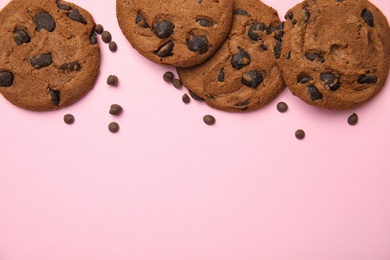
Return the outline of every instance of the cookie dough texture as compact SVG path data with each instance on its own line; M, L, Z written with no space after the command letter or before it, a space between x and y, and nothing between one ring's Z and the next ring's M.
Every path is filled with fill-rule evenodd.
M171 65L182 67L188 67L193 66L202 62L212 55L224 41L229 32L232 19L233 0L171 0L167 1L157 0L117 0L116 5L117 19L122 32L134 48L142 55L155 63Z
M385 84L389 70L390 58L390 30L387 20L380 10L368 1L364 0L308 0L298 4L287 12L284 30L283 47L279 63L283 71L284 80L292 93L309 104L334 110L350 109L364 104L376 95Z
M237 112L252 111L260 108L272 101L281 91L284 85L280 69L276 61L280 55L283 23L281 23L276 11L258 0L235 0L234 5L232 29L227 39L222 46L212 57L202 64L189 68L177 68L180 79L187 88L203 99L210 106L217 109L230 112Z
M0 93L8 100L15 105L28 110L39 111L55 110L72 104L84 97L94 85L99 72L100 56L100 50L94 30L95 24L91 15L85 10L71 3L55 0L13 0L0 11Z

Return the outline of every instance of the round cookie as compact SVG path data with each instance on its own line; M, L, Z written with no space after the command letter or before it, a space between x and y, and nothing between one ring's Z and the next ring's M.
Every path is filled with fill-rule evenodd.
M293 94L312 105L333 110L340 110L353 108L363 104L375 96L384 86L389 71L390 57L390 30L386 18L377 7L365 0L311 0L302 2L289 10L285 16L286 20L284 29L283 46L281 57L278 62L282 69L285 82Z
M118 23L123 33L134 48L142 55L155 63L171 65L182 67L188 67L193 66L202 62L212 55L224 41L229 32L232 19L233 0L174 0L164 1L142 0L116 0L116 8Z
M95 24L91 15L85 10L73 4L55 0L13 0L0 11L0 93L13 104L22 108L35 111L46 111L58 109L72 104L81 99L94 85L99 72L100 56L100 50L94 30Z
M284 86L281 71L276 61L280 57L282 30L283 26L275 10L258 0L234 0L234 16L231 31L227 39L218 51L206 62L191 68L177 68L180 79L187 88L203 99L210 106L221 110L233 112L253 111L269 103L280 93Z

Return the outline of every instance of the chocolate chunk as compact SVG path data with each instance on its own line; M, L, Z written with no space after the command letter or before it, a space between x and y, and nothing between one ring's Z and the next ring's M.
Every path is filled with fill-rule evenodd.
M268 27L267 32L268 36L269 35L276 31L280 30L284 27L284 23L275 23L277 24L272 24Z
M321 73L320 76L320 80L325 83L324 84L325 89L329 88L329 89L333 91L337 90L340 86L340 81L339 76L337 76L330 72L325 72L327 73Z
M8 71L0 71L0 87L8 87L12 85L13 84L14 76L12 72Z
M204 99L203 98L199 96L195 93L193 91L189 90L189 93L191 97L195 100L199 101L203 101Z
M298 75L297 81L298 83L303 84L310 82L312 79L313 81L313 78L309 76L304 76L300 75L299 77Z
M103 42L108 43L110 43L112 39L111 33L110 32L105 30L105 31L102 32L101 37L103 41Z
M199 54L203 54L207 52L209 48L207 38L204 36L193 36L187 41L187 45L190 50L194 52L198 52Z
M71 6L69 5L60 3L60 1L58 0L56 0L56 2L58 9L62 10L66 10L67 11L71 9Z
M160 38L165 38L169 37L173 33L174 27L173 23L172 23L169 21L164 20L156 23L153 26L153 31L156 36Z
M49 66L52 62L52 60L51 53L46 53L48 54L44 54L37 56L36 56L30 59L31 65L36 69L41 69L41 68Z
M260 46L260 50L262 51L266 51L269 49L267 47L263 42Z
M115 75L110 75L107 79L107 84L111 86L117 86L118 84L118 77Z
M276 59L279 59L281 55L282 47L282 43L279 41L278 41L274 48L274 55Z
M203 118L204 123L208 125L214 125L216 121L214 117L211 115L205 115Z
M90 44L93 45L97 44L98 42L97 36L95 32L92 32L90 36L90 37L89 41L90 39Z
M277 105L277 110L282 113L286 112L288 109L288 105L284 102L279 102Z
M175 79L175 77L172 81L173 86L178 89L181 89L182 87L182 83L179 79Z
M183 94L182 99L182 101L186 104L190 103L190 96L189 98L188 94L184 93L186 94Z
M347 120L348 124L352 126L357 124L358 122L358 117L356 113L353 113L353 114L349 116Z
M261 32L268 30L267 29L266 25L264 23L260 22L255 22L250 28L248 32L248 37L252 40L257 41L261 38L260 37Z
M66 114L63 119L65 123L69 125L74 123L75 119L73 115L71 114Z
M174 78L174 74L170 71L168 71L164 73L163 78L165 82L172 83L172 82Z
M143 28L149 28L149 25L148 24L142 15L138 12L136 16L136 21L135 21L137 25L141 26Z
M322 63L326 62L325 61L324 56L323 58L322 54L314 53L307 53L305 56L307 59L313 62L314 61L318 61Z
M204 27L209 27L213 26L213 22L211 20L204 18L200 19L196 19L198 20L196 22L200 25Z
M118 132L120 128L118 123L116 122L111 122L108 126L109 131L113 133L117 133Z
M225 72L223 67L219 72L218 77L218 81L220 82L224 82L225 78Z
M169 41L163 45L156 51L156 55L162 58L166 57L174 55L173 54L174 43L173 41Z
M376 76L367 74L365 75L363 75L359 78L358 83L361 84L367 84L376 83L378 79Z
M311 100L313 101L317 100L322 99L322 94L314 85L311 85L307 86L307 92L310 96Z
M304 17L305 15L304 19L305 23L308 23L309 19L310 19L311 15L308 9L304 9Z
M247 99L234 105L235 106L239 107L246 106L250 104L250 99Z
M77 61L76 61L69 63L65 63L59 66L59 69L63 71L80 71L81 69L81 64Z
M123 108L120 105L116 104L112 104L110 108L109 113L112 115L118 116L123 112Z
M285 16L285 17L283 18L292 20L294 16L292 12L290 10Z
M59 106L60 100L60 91L51 89L49 91L53 105L55 106Z
M250 16L247 11L240 9L235 9L233 12L234 15L241 15Z
M364 9L361 14L361 16L366 23L371 27L374 27L374 18L372 12L367 9Z
M286 54L286 58L288 61L291 57L291 51Z
M75 9L71 11L66 15L70 18L70 19L81 23L85 24L87 23L84 17L80 14L79 10Z
M31 41L30 37L27 32L23 29L15 29L14 33L15 35L14 39L18 46L22 45L24 43L29 43Z
M36 30L40 31L43 29L45 29L50 32L54 31L54 30L56 26L55 22L52 16L46 12L40 12L35 16L34 21L37 26Z
M305 133L302 129L298 129L297 131L296 129L295 136L298 140L301 140L305 138Z
M109 50L112 52L116 52L118 48L116 42L112 41L109 43Z
M104 30L104 28L101 24L97 24L95 27L95 32L98 34L102 34Z
M239 47L238 48L238 53L234 54L231 59L231 64L233 67L234 68L239 70L245 66L249 65L251 61L251 57L249 54Z
M242 76L241 82L245 85L245 86L256 89L262 82L263 81L263 77L258 71L252 70L247 72Z

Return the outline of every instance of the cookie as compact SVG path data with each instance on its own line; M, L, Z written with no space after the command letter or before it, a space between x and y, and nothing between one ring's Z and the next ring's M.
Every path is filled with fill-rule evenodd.
M212 57L202 64L189 68L177 68L178 75L185 86L191 91L205 100L208 105L214 108L226 111L235 112L252 111L260 108L272 101L281 91L284 85L280 69L276 61L280 55L283 22L281 23L276 11L258 0L234 0L234 14L231 32L221 47Z
M174 0L164 1L142 0L116 0L116 12L119 25L123 33L134 48L142 55L155 63L171 65L182 67L188 67L193 66L202 62L212 55L224 41L229 32L232 19L233 0Z
M100 57L100 50L94 30L95 24L91 15L85 10L71 3L53 0L13 0L0 11L0 93L9 101L15 105L28 110L39 111L55 110L72 104L81 99L93 87L99 71Z
M283 46L281 56L278 62L282 69L285 82L294 95L302 99L308 104L333 110L341 110L353 108L364 104L376 95L384 86L389 71L390 55L390 31L388 23L385 17L377 7L365 0L309 0L300 3L287 12L284 29Z

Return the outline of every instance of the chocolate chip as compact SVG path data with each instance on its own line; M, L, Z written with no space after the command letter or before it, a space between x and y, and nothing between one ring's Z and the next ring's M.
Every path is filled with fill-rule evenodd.
M120 128L118 123L114 122L111 122L108 126L109 131L113 133L117 133L118 132Z
M19 46L25 43L29 43L31 41L30 37L27 32L23 29L15 29L14 33L15 35L14 39L17 44Z
M49 91L53 105L55 106L59 106L60 100L60 91L51 89Z
M219 72L218 77L218 81L220 82L224 82L225 78L225 72L223 67Z
M353 114L349 116L347 121L349 125L350 125L352 126L357 124L358 122L358 117L356 113L353 113Z
M97 36L95 32L92 32L90 36L90 44L93 45L97 44L98 42Z
M73 115L71 114L66 114L63 119L65 123L69 125L74 123L75 119Z
M14 76L12 72L8 71L0 71L0 87L8 87L12 85L13 84Z
M175 79L175 77L172 81L173 86L178 89L182 88L182 83L179 79Z
M262 51L266 51L269 49L267 47L263 42L260 46L260 50Z
M101 37L103 41L103 42L108 43L110 43L112 39L111 33L110 32L105 30L105 31L102 32Z
M365 75L363 75L359 78L358 83L361 84L367 84L376 83L378 79L376 76L367 74Z
M307 59L313 62L314 61L318 61L322 63L326 62L325 61L323 56L321 55L323 54L313 53L307 53L305 56Z
M41 69L41 68L49 66L52 62L52 60L51 53L46 53L48 54L44 54L37 56L36 56L30 59L31 65L36 69Z
M292 20L292 24L294 25L297 24L297 20L293 19L295 20Z
M97 24L95 27L95 32L98 34L102 34L104 30L104 28L101 24Z
M174 78L174 74L170 71L168 71L164 73L163 78L165 82L172 83L172 82Z
M199 101L203 101L204 99L203 98L199 96L195 93L193 91L189 90L189 93L191 97L195 100Z
M239 47L238 48L238 53L234 54L231 59L231 64L233 67L234 68L239 70L245 66L249 65L251 61L251 57L249 54Z
M317 100L322 99L322 94L314 85L311 85L307 86L307 92L310 96L311 100L313 101Z
M149 25L148 24L142 15L138 12L136 16L136 21L135 21L137 25L141 26L143 28L149 28Z
M41 29L45 29L50 32L54 31L54 30L56 26L55 22L52 16L46 12L40 12L35 16L34 21L37 26L36 30L41 31Z
M199 19L198 18L196 22L200 25L204 27L209 27L213 26L213 22L211 20L203 18Z
M325 89L329 88L329 89L333 91L337 90L340 86L340 81L339 76L337 76L330 72L325 72L327 73L321 73L320 76L320 80L325 83L324 84Z
M305 76L299 75L297 78L297 82L301 84L304 84L310 82L312 79L313 81L313 78L309 76Z
M107 79L107 84L111 86L117 86L118 84L118 77L115 75L110 75Z
M305 23L308 23L309 19L310 19L311 15L309 11L310 10L304 9L304 17L305 15L304 19Z
M190 50L194 52L198 52L199 54L203 54L207 52L209 48L207 38L204 36L192 36L191 38L187 40L187 45Z
M260 37L261 32L268 30L267 29L266 25L264 23L260 22L255 22L250 28L248 32L248 37L252 40L257 41L261 38Z
M60 1L58 0L56 0L56 2L58 9L62 10L66 10L67 11L71 9L71 6L69 5L60 3Z
M285 15L285 19L289 19L292 20L294 16L292 12L290 11Z
M173 54L174 43L173 41L169 41L163 45L156 51L156 55L162 58L166 57L174 55Z
M302 129L298 129L297 131L296 129L295 136L298 140L301 140L305 138L305 133Z
M286 54L286 58L288 61L291 57L291 51Z
M109 43L109 50L112 52L116 52L118 48L116 42L112 41Z
M240 9L235 9L233 13L235 15L241 15L250 16L247 11Z
M190 102L190 97L185 93L184 95L183 93L182 100L185 104L191 103Z
M282 43L279 41L278 41L275 46L274 49L274 55L276 59L279 59L281 55L282 49Z
M77 61L76 61L69 63L65 63L59 66L59 69L63 71L80 71L81 69L81 64Z
M75 9L71 11L66 15L70 18L70 19L81 23L85 24L87 23L84 17L80 14L79 10Z
M282 113L286 112L288 109L288 105L284 102L279 102L277 105L277 110Z
M247 72L242 76L241 82L245 85L245 86L256 89L262 82L263 81L263 77L258 71L252 70Z
M204 123L208 125L214 125L216 121L214 117L211 115L205 115L203 118Z
M372 12L367 9L364 9L361 14L361 16L366 23L371 27L374 27L374 18Z
M173 23L172 23L169 21L164 20L156 23L153 26L153 31L156 36L160 38L165 38L169 37L173 33L174 27Z
M250 99L247 99L234 105L235 106L240 107L249 105L250 101Z
M123 108L120 105L116 104L112 104L110 108L109 113L112 115L118 116L119 115L123 112Z
M281 23L276 23L278 24L274 24L270 25L268 29L267 30L267 34L269 35L276 31L280 30Z

